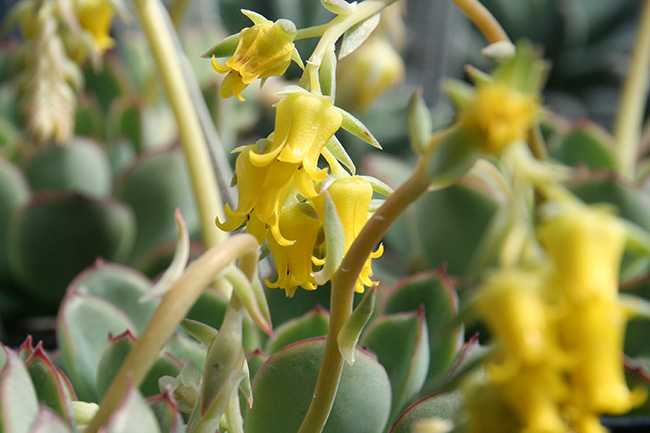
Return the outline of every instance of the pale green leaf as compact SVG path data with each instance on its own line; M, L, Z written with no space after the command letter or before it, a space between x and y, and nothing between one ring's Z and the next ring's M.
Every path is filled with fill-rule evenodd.
M380 19L380 14L378 13L371 17L355 25L345 32L341 45L341 49L339 55L340 60L352 52L362 44L370 35L375 29L379 23Z

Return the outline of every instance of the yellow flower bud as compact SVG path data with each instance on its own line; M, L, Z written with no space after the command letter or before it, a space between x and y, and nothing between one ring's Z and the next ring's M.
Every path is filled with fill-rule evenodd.
M244 100L240 93L250 84L259 78L283 75L290 63L294 49L293 40L296 34L296 27L290 20L282 19L275 22L267 21L258 23L241 31L238 45L233 56L228 59L225 66L218 63L213 56L212 63L213 70L217 73L227 73L220 87L220 96L224 98L235 96L240 100Z
M267 280L267 285L272 288L280 287L285 290L287 296L292 297L299 285L308 290L315 290L317 285L312 273L312 256L320 227L320 223L314 210L308 205L304 203L294 205L283 208L279 216L279 229L286 238L294 240L295 244L288 246L281 246L272 235L268 237L267 242L275 263L278 275L277 281L273 283Z
M496 81L477 85L473 99L459 114L459 121L462 127L472 134L485 152L494 154L513 143L525 139L528 131L532 125L536 117L539 105L538 96L518 92L501 82Z
M96 51L101 54L114 46L114 41L110 36L110 30L114 15L114 8L108 0L78 0L75 7L77 17L82 28L92 36L94 46Z
M251 155L251 162L260 167L264 166L276 159L283 162L295 164L301 163L304 170L314 181L319 182L323 180L327 173L327 169L319 170L317 164L322 149L342 124L342 115L339 110L334 107L330 98L306 93L294 93L283 98L277 105L275 124L275 130L270 148L262 154L255 153Z
M337 92L341 106L353 109L357 108L361 110L365 109L380 96L403 80L405 71L404 63L401 57L385 37L371 37L356 50L340 62L339 67L340 78L337 82Z
M596 298L613 301L617 298L619 268L625 241L625 228L614 216L592 208L583 206L570 209L559 215L553 217L543 223L538 230L538 237L550 255L558 271L559 277L567 298L570 302L579 303Z

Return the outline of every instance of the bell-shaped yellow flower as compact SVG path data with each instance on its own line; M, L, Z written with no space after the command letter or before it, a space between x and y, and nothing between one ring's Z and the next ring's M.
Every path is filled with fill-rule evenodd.
M467 427L467 431L473 433L519 433L521 430L518 422L507 402L503 394L501 387L491 383L477 382L471 382L463 388L464 401L464 405L468 418Z
M219 64L213 56L212 61L212 68L217 73L227 73L220 87L220 96L224 98L235 96L240 100L244 100L240 93L250 84L259 78L282 75L287 69L291 61L294 50L293 40L296 34L296 27L290 20L282 19L274 22L267 20L241 30L238 44L234 54L226 61L226 65Z
M359 176L348 176L336 180L327 188L336 208L344 229L345 237L345 254L369 218L369 208L373 193L372 187L368 181ZM380 245L378 249L368 257L357 281L355 287L356 292L363 293L365 287L373 286L371 262L373 258L381 257L384 245ZM324 221L324 196L319 196L313 201L320 217Z
M538 271L527 271L516 269L504 269L490 276L475 298L476 308L500 346L509 369L517 368L523 363L534 363L550 356L556 355L558 351L553 340L551 326L548 322L548 309L545 303L542 291L545 285L545 277Z
M235 212L227 203L225 207L225 216L229 219L225 222L215 221L221 230L230 231L236 230L247 220L247 232L255 236L260 244L264 241L269 230L281 245L292 245L291 241L282 236L278 223L278 216L289 190L293 184L292 179L298 168L298 164L285 163L278 161L263 167L259 167L252 164L250 158L255 145L249 145L237 149L240 153L237 159L235 169L239 190L239 200Z
M519 92L511 88L504 83L497 81L477 85L473 99L459 114L459 120L461 127L467 130L480 143L480 147L486 152L494 154L513 143L525 139L528 131L535 120L539 107L538 96Z
M613 216L603 211L585 206L575 206L545 221L538 230L538 237L554 262L567 297L570 302L579 303L596 298L606 299L612 302L618 297L618 276L626 235L624 226Z
M281 99L277 106L273 140L268 150L261 154L254 153L250 156L252 164L262 167L267 165L276 159L283 162L295 164L301 163L302 167L312 180L319 182L323 180L327 174L327 169L318 170L317 165L322 149L342 124L342 114L332 103L331 98L302 92L291 94Z
M644 401L644 395L636 391L630 391L625 382L622 351L626 320L623 310L616 302L596 297L571 309L559 325L565 349L573 359L573 364L569 374L571 389L571 402L580 412L593 413L622 414Z
M113 5L108 0L77 0L75 7L77 17L82 28L90 34L96 51L101 54L114 46L114 41L110 36L110 30L115 12Z
M292 297L299 285L308 290L314 290L318 287L312 273L313 253L321 225L313 208L305 203L299 203L283 208L279 216L279 229L285 237L294 241L294 245L286 246L280 245L273 236L269 236L267 240L270 251L273 256L278 275L277 281L273 283L267 280L267 285L272 288L281 288L285 290L287 296Z

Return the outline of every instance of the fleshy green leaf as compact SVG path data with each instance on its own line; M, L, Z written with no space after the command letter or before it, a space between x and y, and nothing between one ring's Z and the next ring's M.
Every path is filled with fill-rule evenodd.
M382 195L387 196L391 195L394 191L389 185L376 178L372 176L359 176L361 177L371 184L373 191Z
M171 395L169 390L165 390L163 393L148 400L149 405L158 422L161 433L185 433L185 429L183 424L183 420L176 404Z
M437 418L454 421L462 407L462 395L460 391L452 391L430 396L414 404L407 409L392 426L388 433L411 433L416 423L422 420Z
M194 338L202 344L208 346L211 344L214 338L218 333L218 331L210 326L198 321L187 319L183 319L180 326Z
M262 310L268 311L265 299L255 295L252 282L247 277L239 268L232 267L224 275L227 280L232 284L234 292L246 309L253 321L269 336L273 336L273 331L271 323L267 319L266 315L262 314ZM262 301L264 305L260 306L257 302Z
M351 53L365 41L375 29L379 23L380 19L380 14L378 13L355 25L345 32L342 41L339 56L339 60L345 57Z
M28 184L21 171L15 166L0 156L0 279L9 279L9 268L8 257L9 251L7 245L8 228L11 217L21 206L27 202L30 193Z
M253 387L254 404L246 418L246 433L284 433L297 431L311 401L324 349L324 337L295 343L274 354L257 373ZM358 433L382 433L390 408L390 385L384 369L369 352L356 348L356 363L352 366L344 365L338 392L323 433L353 432Z
M385 309L386 314L417 311L423 305L428 337L428 347L430 351L429 366L425 383L429 384L441 380L448 371L461 344L462 334L461 330L453 328L451 324L458 311L458 302L456 293L446 275L441 271L432 271L427 273L417 274L400 282L387 301Z
M19 433L27 433L38 413L38 404L36 392L26 368L14 352L0 345L0 350L4 351L6 357L6 361L0 373L0 413L3 415L0 418L0 431L4 432Z
M405 313L383 316L372 323L362 339L362 345L368 348L376 354L380 363L384 366L390 379L392 389L391 420L395 419L406 404L420 389L425 381L429 364L430 352L427 326L424 316L424 311L421 306L416 312Z
M33 352L25 361L25 366L32 379L39 402L46 405L56 413L71 427L76 425L70 392L68 390L61 372L54 366L42 347L42 342L39 342Z
M138 391L133 386L129 385L122 401L113 413L102 429L107 433L130 433L137 432L160 433L160 429L154 413Z
M312 310L299 317L295 318L284 323L276 329L276 339L268 341L267 352L270 356L283 348L299 341L326 335L329 323L329 316L328 312L318 305Z
M71 433L73 432L63 421L58 414L54 412L45 406L41 406L37 416L28 433Z
M585 123L578 126L552 146L550 150L550 155L554 158L568 165L586 165L591 171L599 169L615 170L618 166L618 162L613 151L615 145L613 137L600 127L593 123Z
M351 114L344 110L337 107L343 116L342 121L341 128L342 128L374 147L379 149L383 149L377 140L363 123Z

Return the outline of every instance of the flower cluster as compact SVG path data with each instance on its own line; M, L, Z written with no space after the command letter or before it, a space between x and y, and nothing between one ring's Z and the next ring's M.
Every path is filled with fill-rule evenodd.
M362 177L348 175L325 147L342 124L342 113L332 103L331 98L302 91L284 96L277 105L274 133L256 145L246 145L235 150L239 155L236 162L235 174L239 188L239 201L235 211L227 204L225 211L228 221L216 223L223 230L232 231L246 223L247 232L254 235L260 243L266 242L275 260L278 273L278 281L266 283L271 287L280 287L291 297L299 286L312 291L329 276L323 276L317 282L316 275L317 268L326 265L326 243L334 240L326 238L323 226L328 218L325 209L327 199L336 208L336 217L342 225L345 239L344 254L369 217L369 209L374 190L369 181ZM381 255L381 247L367 261L355 289L359 292L372 285L370 259ZM320 155L337 168L336 175L328 175L328 169L317 167Z
M550 259L545 267L530 269L502 269L489 278L476 298L477 309L496 341L495 356L486 366L485 380L466 389L469 415L469 431L474 432L508 431L597 433L606 431L599 423L600 414L623 414L645 399L642 392L628 389L625 381L622 360L622 346L626 322L624 311L618 301L618 273L625 242L625 229L619 221L605 212L580 205L572 205L560 213L547 219L538 230L538 236Z

